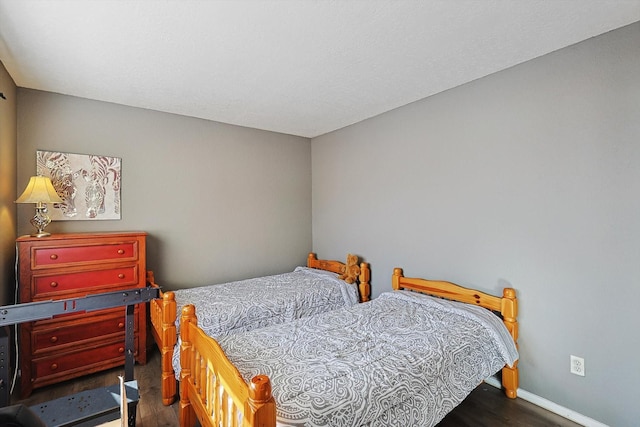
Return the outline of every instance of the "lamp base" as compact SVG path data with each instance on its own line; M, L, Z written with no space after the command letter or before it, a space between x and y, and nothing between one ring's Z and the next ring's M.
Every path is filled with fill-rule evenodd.
M46 204L42 203L38 203L36 206L36 212L34 216L29 222L38 230L30 236L34 237L46 237L52 234L43 230L51 221L48 215L47 208Z
M36 238L46 237L51 235L51 233L43 231L39 231L30 235L32 237L38 237Z

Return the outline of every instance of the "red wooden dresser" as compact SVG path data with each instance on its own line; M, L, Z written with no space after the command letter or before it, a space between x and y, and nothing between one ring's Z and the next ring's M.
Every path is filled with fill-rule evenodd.
M56 234L43 238L24 236L17 239L19 267L19 299L20 303L70 298L92 294L145 286L146 264L146 232L118 232L106 233ZM27 397L33 389L124 364L125 311L121 307L87 313L68 314L41 321L22 323L20 327L19 365L21 370L21 398ZM135 343L134 354L137 362L146 364L146 304L138 304L135 309Z

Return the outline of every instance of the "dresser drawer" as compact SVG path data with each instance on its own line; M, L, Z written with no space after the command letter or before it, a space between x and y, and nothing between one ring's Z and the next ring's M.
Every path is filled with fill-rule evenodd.
M138 256L138 241L133 241L125 242L119 241L114 243L86 244L67 245L54 247L34 247L31 259L33 269L67 265L106 262L133 261L137 260Z
M124 341L113 342L73 352L62 353L58 355L35 359L32 361L31 368L32 377L49 384L51 377L65 376L70 378L79 375L73 375L81 372L88 373L103 369L108 365L113 366L121 365L124 363L125 351ZM135 345L137 349L137 336Z
M89 316L69 322L50 322L42 327L36 326L31 333L32 339L32 353L36 355L58 352L71 346L77 346L82 347L91 342L110 339L120 336L124 343L125 321L124 310L119 308L105 311L94 312ZM134 322L134 332L138 332L138 322Z
M137 265L118 268L101 270L82 271L73 273L38 275L33 275L33 281L34 281L31 299L36 300L47 298L55 298L54 294L63 293L71 291L75 293L82 293L90 288L103 287L121 287L129 285L134 286L138 284L139 280ZM111 291L103 288L102 292ZM62 298L62 295L57 298Z

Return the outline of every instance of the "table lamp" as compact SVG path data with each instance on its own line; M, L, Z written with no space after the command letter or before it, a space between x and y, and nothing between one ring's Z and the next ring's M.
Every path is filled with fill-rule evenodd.
M50 236L50 233L44 231L44 229L51 221L47 213L47 203L62 203L63 201L58 195L52 184L50 178L43 176L32 176L25 190L15 202L18 203L36 203L36 212L30 223L37 229L36 233L31 234L32 237L43 237Z

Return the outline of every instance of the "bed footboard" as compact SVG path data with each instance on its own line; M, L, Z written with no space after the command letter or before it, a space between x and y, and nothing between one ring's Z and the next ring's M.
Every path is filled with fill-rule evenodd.
M213 426L229 427L236 426L255 426L276 427L275 403L271 393L271 386L269 378L263 375L255 376L248 385L214 339L209 337L198 327L194 305L187 305L182 309L180 334L181 340L181 352L180 405L179 409L180 425L184 427L192 427L198 419L202 427Z
M177 342L177 335L175 323L176 317L176 306L175 297L173 292L168 292L164 293L160 290L160 298L156 299L150 301L150 315L152 327L152 334L157 346L161 353L161 385L162 401L164 405L170 405L175 401L177 389L175 375L172 364L172 357L175 346ZM154 282L153 272L149 271L147 274L147 281L154 287L160 287Z

